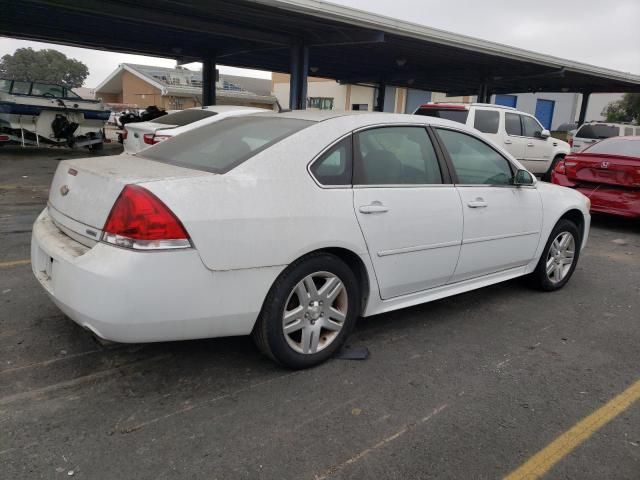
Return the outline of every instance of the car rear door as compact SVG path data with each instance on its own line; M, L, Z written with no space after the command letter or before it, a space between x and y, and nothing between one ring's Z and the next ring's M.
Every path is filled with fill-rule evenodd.
M425 126L384 126L359 131L354 136L354 209L368 248L378 282L381 297L385 299L433 288L447 283L453 274L459 254L463 223L460 199L446 169L440 163L431 139Z
M522 133L522 125L520 115L516 113L506 112L504 114L504 131L503 140L504 148L515 158L521 162L524 162L524 154L527 142Z
M518 187L513 185L514 168L508 160L481 139L468 133L446 128L434 129L448 157L464 213L464 227L460 257L451 282L461 281L525 265L533 259L539 240L542 221L542 206L539 194L535 186Z

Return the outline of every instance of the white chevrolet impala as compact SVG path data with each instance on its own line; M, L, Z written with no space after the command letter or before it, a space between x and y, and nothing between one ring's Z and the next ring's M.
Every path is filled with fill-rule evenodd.
M375 113L292 112L255 114L225 119L158 144L135 157L127 155L62 161L52 183L48 205L33 225L32 270L55 303L70 318L99 337L118 342L149 342L251 334L262 351L278 362L292 368L304 368L326 360L340 348L358 318L411 306L525 275L541 290L559 290L570 279L589 233L589 199L573 190L539 182L505 151L466 126L437 118Z

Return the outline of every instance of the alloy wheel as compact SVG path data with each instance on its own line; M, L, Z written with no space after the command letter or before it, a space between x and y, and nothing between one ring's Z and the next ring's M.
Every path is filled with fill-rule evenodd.
M282 331L289 346L295 351L302 354L314 354L326 348L337 338L345 323L348 310L348 297L346 289L342 281L335 274L324 271L319 271L308 275L301 280L290 293L285 306L282 317Z
M558 234L550 246L546 262L546 273L548 278L552 283L556 284L562 281L569 273L573 264L575 256L575 240L573 235L569 232L564 231Z

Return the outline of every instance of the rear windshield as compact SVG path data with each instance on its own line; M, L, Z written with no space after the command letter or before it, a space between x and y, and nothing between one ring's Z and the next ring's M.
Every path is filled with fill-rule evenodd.
M179 126L184 126L203 119L216 115L217 112L201 109L189 109L169 114L152 120L155 123Z
M619 135L619 131L618 127L614 126L602 125L595 124L593 125L584 125L576 132L575 137L580 138L599 139L603 139L613 137Z
M595 144L584 151L584 153L597 154L617 155L624 156L635 157L640 158L640 139L621 139L617 138L603 141Z
M433 117L445 119L454 121L460 123L466 123L468 115L468 110L464 109L445 109L423 108L419 108L415 113L416 115L420 115Z
M271 116L264 117L232 117L189 131L149 148L138 155L142 157L174 165L221 174L226 173L258 153L300 130L316 122L312 121Z

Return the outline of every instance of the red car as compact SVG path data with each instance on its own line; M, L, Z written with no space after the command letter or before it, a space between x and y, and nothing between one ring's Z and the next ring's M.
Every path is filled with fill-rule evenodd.
M613 137L599 142L582 151L568 155L556 165L551 176L552 183L576 189L591 199L591 211L604 213L634 218L640 218L640 136L628 136L626 137Z

